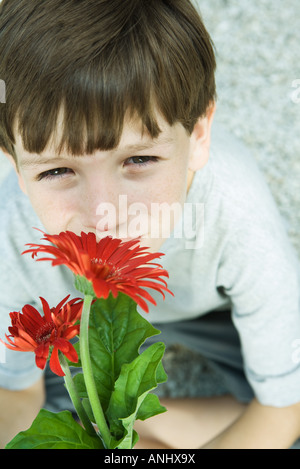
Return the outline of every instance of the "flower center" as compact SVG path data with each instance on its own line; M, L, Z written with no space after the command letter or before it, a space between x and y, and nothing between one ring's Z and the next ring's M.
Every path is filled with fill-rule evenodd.
M37 343L44 343L49 341L51 337L52 333L55 328L55 326L53 323L47 322L49 323L45 323L42 327L41 326L38 330L35 337Z
M104 263L101 259L97 258L95 258L91 260L92 264L94 265L96 270L96 274L102 277L103 278L107 279L118 276L120 271L115 265L108 263Z

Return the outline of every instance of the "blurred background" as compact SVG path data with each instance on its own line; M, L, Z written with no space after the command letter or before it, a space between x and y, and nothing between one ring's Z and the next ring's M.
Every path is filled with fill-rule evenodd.
M299 0L228 0L193 0L194 4L199 8L215 45L218 65L217 72L217 85L218 97L216 119L241 140L251 150L261 169L270 187L281 213L284 218L290 238L300 257L300 4ZM223 392L222 384L216 375L212 380L210 367L193 354L177 346L167 351L165 362L166 370L169 376L168 382L160 388L160 393L167 395L192 395ZM4 157L0 153L0 182L6 176L9 166ZM190 366L194 362L193 374L190 373L191 367L187 367L187 361ZM203 378L207 372L207 382Z
M218 105L216 119L250 148L264 174L286 223L290 237L300 256L300 2L296 0L250 0L212 0L208 1L194 0L200 9L206 25L213 39L216 48L218 69L217 74Z

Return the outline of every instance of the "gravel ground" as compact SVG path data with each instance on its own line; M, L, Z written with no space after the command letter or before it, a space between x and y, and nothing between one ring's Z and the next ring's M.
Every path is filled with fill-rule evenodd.
M300 4L299 0L238 0L212 0L208 1L194 0L200 6L201 12L216 47L218 68L217 72L218 104L217 120L222 123L251 149L263 172L275 198L282 214L287 222L291 239L300 255L300 75Z
M291 240L300 255L300 69L300 0L208 0L193 0L198 5L215 45L218 65L217 73L218 105L216 120L221 123L251 149L264 174L286 223ZM173 396L219 394L225 390L221 379L212 373L209 366L195 355L176 346L166 352L165 364L169 377L168 382L160 387L160 394ZM8 166L4 158L0 157L0 182L7 172Z

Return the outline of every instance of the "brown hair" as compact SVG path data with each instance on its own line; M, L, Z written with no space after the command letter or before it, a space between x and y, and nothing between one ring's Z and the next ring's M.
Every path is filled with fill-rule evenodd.
M25 150L41 154L57 126L59 111L63 108L63 120L59 152L63 148L75 155L91 153L97 149L108 150L118 145L122 132L125 114L129 112L131 117L138 116L152 137L157 137L160 131L156 119L157 109L171 126L178 121L191 133L198 118L204 115L209 105L215 98L215 61L213 45L200 17L189 0L4 0L0 9L0 77L6 83L6 104L0 104L0 146L14 156L14 126L17 122Z

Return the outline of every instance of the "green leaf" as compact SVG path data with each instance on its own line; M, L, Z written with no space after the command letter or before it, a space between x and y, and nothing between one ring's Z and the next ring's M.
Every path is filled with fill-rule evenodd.
M149 393L145 398L142 403L138 410L136 417L136 420L141 420L143 421L155 415L166 412L166 408L160 404L158 396L154 394Z
M131 448L133 439L133 426L137 417L144 419L158 414L165 411L156 397L147 397L149 392L157 386L157 378L162 379L163 375L161 365L161 360L163 356L165 348L164 343L155 343L147 349L132 362L128 364L124 364L118 379L115 384L115 388L111 396L110 402L106 414L106 416L110 424L110 428L116 439L121 439L117 448Z
M162 343L155 343L139 355L140 346L150 337L161 333L137 312L136 303L127 295L120 293L116 299L111 294L107 300L99 299L94 302L91 308L89 327L89 345L94 377L101 404L107 420L114 440L113 447L120 448L132 448L138 439L138 435L133 429L134 423L136 419L144 420L150 417L164 412L166 409L160 405L157 396L148 393L160 383L166 381L167 377L161 362L165 347ZM75 382L78 393L83 400L83 405L92 421L93 417L90 407L82 373L78 373L75 378Z
M6 449L104 449L100 438L89 436L85 430L73 419L72 415L69 411L65 411L58 413L52 413L44 409L42 409L29 429L18 434L14 438L6 447Z
M124 294L120 293L115 299L111 294L107 299L98 299L93 304L91 308L89 332L89 339L91 360L97 389L104 412L109 404L111 395L114 389L115 382L118 378L123 365L132 361L138 356L140 347L147 338L160 333L160 331L156 329L145 319L137 312L136 304L131 298ZM78 374L75 378L76 387L81 397L86 398L87 394L82 374Z

